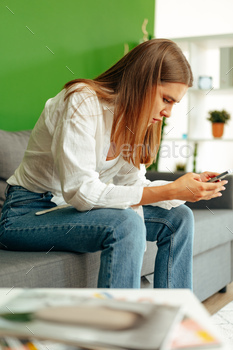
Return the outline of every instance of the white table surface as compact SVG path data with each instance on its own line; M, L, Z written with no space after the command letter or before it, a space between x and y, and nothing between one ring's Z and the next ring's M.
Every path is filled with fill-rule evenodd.
M166 303L168 304L182 306L183 311L204 326L208 330L217 336L223 342L222 350L231 350L216 327L211 321L210 315L204 307L190 290L186 289L73 289L43 288L42 290L48 293L55 293L62 294L91 296L105 293L108 295L122 299L126 299L132 301L138 301L147 300L158 303ZM18 294L22 292L21 288L0 288L0 305L7 305L7 302Z

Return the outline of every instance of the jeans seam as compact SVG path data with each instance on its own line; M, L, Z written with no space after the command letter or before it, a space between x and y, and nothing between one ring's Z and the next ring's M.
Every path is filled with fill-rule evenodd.
M170 243L171 241L170 246L169 252L168 269L168 288L172 288L171 284L172 278L172 273L173 257L174 240L174 236L175 234L174 232L171 236Z
M51 227L50 223L49 225L40 226L36 227L35 226L29 227L31 226L26 227L12 228L10 226L6 228L4 226L5 230L6 231L11 231L18 230L16 231L25 230L31 230L31 229L35 230L40 229L51 228ZM89 229L95 228L96 229L112 229L112 226L100 225L88 225L84 224L86 225L78 225L79 228L85 228L85 227ZM71 223L59 225L52 225L53 228L63 228L65 229L76 226L77 224L77 222L73 223ZM21 215L18 216L21 217Z
M111 253L109 255L109 260L108 267L109 279L108 277L109 284L107 288L111 288L110 287L112 283L112 273L113 265L112 267L113 255L113 249L111 246L110 250L111 248Z
M150 223L148 222L155 223L161 223L165 224L174 234L176 232L176 228L168 221L164 219L160 218L155 218L151 219L145 219L145 223Z

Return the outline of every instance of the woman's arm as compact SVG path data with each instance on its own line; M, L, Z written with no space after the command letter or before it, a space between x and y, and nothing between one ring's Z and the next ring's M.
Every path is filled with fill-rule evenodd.
M148 186L151 184L151 180L146 179L145 173L146 175L146 169L144 164L141 164L140 169L136 168L132 163L129 163L125 161L122 167L114 177L113 179L113 183L118 186L135 186L133 185L142 186Z
M144 187L143 194L141 200L137 205L147 205L156 202L167 200L171 200L175 199L187 201L194 202L201 200L208 200L222 195L220 191L225 189L224 185L228 182L225 180L215 183L207 183L208 179L216 175L216 173L206 172L201 174L189 173L186 174L173 182L163 186L153 187Z
M200 174L188 173L174 181L164 185L155 187L151 181L147 179L145 175L146 173L145 167L143 164L139 170L131 164L126 162L125 166L120 171L115 178L114 183L127 186L132 185L140 185L144 187L141 201L135 206L142 205L148 205L162 201L173 200L173 199L194 202L201 200L206 200L223 195L220 191L224 190L223 186L228 182L224 181L217 183L205 183L212 177L218 175L218 173L208 172L204 172Z

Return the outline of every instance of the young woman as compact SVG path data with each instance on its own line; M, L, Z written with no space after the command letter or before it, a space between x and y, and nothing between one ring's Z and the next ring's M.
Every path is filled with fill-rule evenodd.
M206 172L201 174L189 173L170 183L151 183L145 177L145 166L152 163L159 145L162 119L170 117L173 105L181 100L193 80L190 66L178 46L173 41L162 39L154 39L139 45L108 70L93 80L77 79L67 83L62 91L46 102L45 107L31 134L30 140L22 162L14 174L9 178L5 204L3 208L0 229L1 242L10 250L33 251L46 251L51 250L77 252L77 253L101 251L101 262L97 287L108 288L140 288L140 275L146 241L157 241L158 249L155 264L154 287L169 288L192 288L193 214L183 201L196 201L220 196L226 182L206 183L215 173Z

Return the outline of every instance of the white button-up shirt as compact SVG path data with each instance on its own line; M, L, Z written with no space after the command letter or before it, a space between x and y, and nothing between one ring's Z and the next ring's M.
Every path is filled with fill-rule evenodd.
M28 146L23 159L16 171L7 181L9 185L19 185L33 192L42 193L49 191L53 194L52 201L58 205L70 204L80 211L86 211L96 208L112 208L125 209L140 202L144 187L164 185L169 182L163 181L148 181L145 176L146 171L144 165L139 169L124 160L121 154L115 161L106 161L107 156L110 145L110 138L113 119L113 109L98 99L96 95L89 87L85 87L81 92L75 92L64 102L65 91L64 89L53 98L49 99L31 134ZM185 202L177 200L153 203L152 205L170 209ZM142 206L134 209L143 217Z
M94 92L86 88L80 93L75 92L64 102L65 89L46 102L45 107L32 132L23 160L13 175L6 181L12 185L19 185L31 191L40 193L50 191L54 196L52 200L58 205L68 203L80 211L85 211L94 208L118 208L123 209L140 202L144 186L151 182L145 178L145 167L140 171L131 164L127 163L120 155L116 162L105 162L110 145L110 137L113 118L113 110L99 100ZM113 182L109 183L112 178Z

